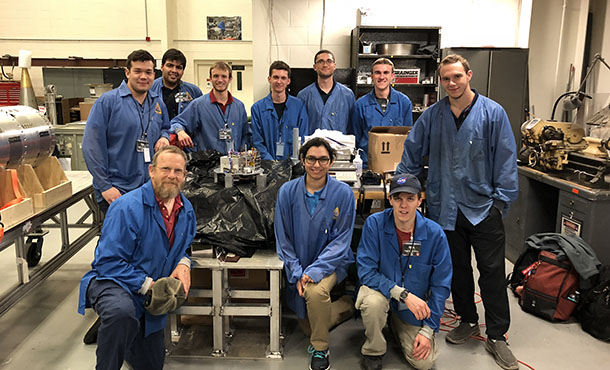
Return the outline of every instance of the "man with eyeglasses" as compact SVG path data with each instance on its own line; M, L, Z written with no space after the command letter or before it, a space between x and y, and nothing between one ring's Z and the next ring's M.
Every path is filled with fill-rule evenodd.
M374 87L371 92L359 98L355 105L353 117L353 121L354 133L356 137L356 146L363 150L363 166L368 167L368 155L369 131L376 126L412 126L413 122L412 113L412 104L409 98L404 94L391 87L393 81L395 76L394 71L394 65L392 61L386 58L379 58L372 63L372 79Z
M162 58L162 67L161 65L162 76L154 80L151 90L162 96L165 104L168 110L170 120L176 116L193 100L203 95L201 90L196 85L181 80L187 64L185 55L178 49L171 48L166 51Z
M164 146L169 145L169 119L167 110L161 96L154 91L149 91L154 81L154 58L147 50L137 50L129 54L125 71L126 79L119 87L101 96L93 105L85 127L82 147L84 159L93 178L94 194L102 212L106 212L110 204L122 195L141 186L149 179L148 166L155 151Z
M329 355L329 329L351 317L354 309L351 299L344 297L331 303L330 293L334 286L346 279L348 266L355 261L350 245L355 217L355 201L353 193L348 185L329 176L328 171L336 156L335 152L327 141L321 138L314 138L304 143L299 152L299 157L305 168L306 175L286 183L279 189L275 211L275 232L277 253L283 262L288 282L286 290L286 300L288 307L297 314L301 326L309 338L310 370L325 370L330 368Z
M284 61L275 61L270 65L268 80L272 91L264 98L256 102L251 108L253 143L254 147L259 151L262 159L267 160L280 160L288 158L293 154L293 129L298 127L300 136L308 135L308 118L304 104L298 99L288 94L286 90L290 82L291 69Z
M134 369L159 370L163 368L165 355L164 330L167 314L153 314L146 310L147 295L160 280L169 277L179 280L186 296L189 290L191 262L186 252L194 237L196 230L196 217L192 205L180 192L186 178L186 154L176 146L166 146L155 154L148 169L150 178L144 185L119 198L111 204L102 229L91 270L81 279L78 313L84 314L86 308L93 308L101 320L96 353L98 370L119 370L125 361Z
M310 135L317 129L335 130L340 131L344 134L351 134L352 130L351 125L353 108L355 103L355 98L351 89L338 82L333 78L336 67L336 61L332 52L328 50L320 50L315 54L313 67L317 74L316 81L299 92L297 97L305 103L309 120L309 132L306 134Z
M217 62L210 67L209 76L213 87L209 94L204 95L190 103L183 112L171 120L171 132L176 134L181 147L195 151L210 150L215 150L223 154L227 154L231 151L239 151L251 145L251 133L244 104L230 93L228 89L232 79L232 67L225 62Z
M382 357L387 349L387 342L382 331L390 314L390 324L406 359L415 369L430 369L438 358L439 350L435 342L435 333L439 331L441 317L444 311L445 301L450 294L452 266L448 243L442 228L434 222L424 217L418 210L422 202L420 182L413 174L398 174L392 178L388 197L391 207L368 217L364 225L357 253L358 276L361 284L356 301L356 308L361 311L366 338L361 350L362 358L361 365L363 370L382 370Z

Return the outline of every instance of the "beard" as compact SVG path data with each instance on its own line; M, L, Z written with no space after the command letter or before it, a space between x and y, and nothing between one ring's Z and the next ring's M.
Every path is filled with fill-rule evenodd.
M182 187L179 184L170 182L165 182L158 185L157 189L155 189L155 193L157 197L163 200L167 200L172 199L177 197Z

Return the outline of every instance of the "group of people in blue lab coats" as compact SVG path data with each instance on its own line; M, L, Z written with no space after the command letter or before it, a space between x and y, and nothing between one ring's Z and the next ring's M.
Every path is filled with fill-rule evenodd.
M163 56L161 78L154 82L154 57L144 50L136 50L127 57L126 80L120 87L100 97L93 107L85 131L83 150L100 206L107 214L91 270L82 278L79 312L90 306L99 314L97 337L97 369L119 369L125 359L136 369L159 369L163 367L163 315L150 315L144 307L156 280L169 276L179 279L187 294L190 284L190 260L185 253L195 234L195 216L190 202L179 193L186 176L186 154L170 143L170 133L176 134L176 144L188 150L215 149L223 154L253 143L264 159L283 159L296 155L305 168L305 175L284 184L277 194L274 229L277 254L283 260L287 278L286 301L309 340L310 370L330 369L329 331L360 310L365 331L361 362L362 369L380 369L388 345L382 331L388 319L407 361L417 369L431 369L440 354L435 339L449 291L461 323L445 337L448 342L460 345L479 332L471 264L471 245L477 258L487 329L486 348L503 369L518 369L517 361L505 341L510 321L504 278L504 231L501 218L517 195L516 150L508 119L502 107L470 88L471 69L464 58L453 55L443 59L439 68L440 82L449 95L426 110L414 126L405 143L403 157L391 181L388 198L391 208L367 218L355 257L350 246L355 217L355 199L349 186L327 175L337 154L327 141L317 137L306 142L297 153L292 153L292 130L297 127L301 135L321 128L356 134L356 146L367 149L369 128L379 125L413 125L409 98L390 87L394 77L393 62L382 57L372 64L373 91L356 101L352 92L334 80L335 61L333 53L323 49L313 57L317 80L293 98L287 92L292 70L285 62L275 61L269 68L270 94L253 105L251 130L243 104L228 91L233 69L222 61L209 68L212 90L204 96L196 86L181 81L187 59L175 49ZM333 301L330 293L346 279L349 266L356 262L360 286L354 301L347 295ZM430 220L417 211L422 201L421 176L426 157L429 165L426 194Z
M407 96L391 87L394 76L394 64L388 58L380 58L372 64L372 78L374 87L371 92L355 101L354 92L334 79L336 64L334 54L328 50L320 50L315 54L313 67L317 75L316 81L298 92L297 98L302 101L302 105L288 94L287 88L290 83L290 67L282 61L274 61L270 67L268 80L271 87L271 93L252 106L252 118L253 144L263 154L263 159L285 159L292 155L292 128L299 128L299 136L311 135L317 129L333 130L355 135L356 147L363 150L363 163L366 168L368 161L368 134L373 126L412 126L412 104Z

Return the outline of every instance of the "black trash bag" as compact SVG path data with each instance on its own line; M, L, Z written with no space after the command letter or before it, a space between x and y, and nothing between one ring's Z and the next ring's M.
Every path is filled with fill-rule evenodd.
M223 155L215 150L210 150L208 151L203 151L191 153L189 155L189 160L187 164L187 168L189 175L186 182L190 184L214 183L214 177L213 170L219 166L220 157Z
M250 181L237 183L231 188L224 188L224 175L220 174L218 184L208 181L211 173L213 178L213 169L218 167L219 159L214 156L193 155L187 167L191 173L185 183L183 193L193 205L197 219L197 233L195 239L195 244L219 246L228 252L232 252L243 257L252 255L256 249L275 249L275 239L273 227L275 203L278 190L282 184L290 180L292 173L292 163L290 159L279 162L262 160L261 165L267 177L266 185L262 190L257 190L255 178Z

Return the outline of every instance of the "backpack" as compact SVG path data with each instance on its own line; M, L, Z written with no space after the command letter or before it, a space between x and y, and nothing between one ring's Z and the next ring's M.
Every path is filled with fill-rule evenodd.
M606 341L610 341L610 265L605 265L601 267L598 280L598 284L584 294L577 310L577 317L580 321L583 330L596 338Z
M551 321L561 321L569 319L577 305L579 282L579 277L568 258L559 259L557 254L549 250L544 250L539 252L538 260L529 266L524 272L525 277L522 294L519 303L523 310Z
M525 278L524 271L535 262L537 261L539 256L540 250L533 248L526 248L518 257L514 264L513 270L507 277L507 284L517 298L521 296L518 291L519 287L523 286Z

